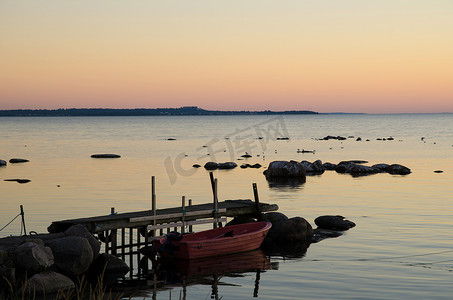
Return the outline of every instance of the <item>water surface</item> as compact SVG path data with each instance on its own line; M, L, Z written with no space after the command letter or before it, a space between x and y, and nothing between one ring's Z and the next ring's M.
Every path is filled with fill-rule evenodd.
M343 160L358 159L369 161L368 165L379 163L399 163L410 168L412 173L406 176L383 174L359 177L328 171L321 175L308 177L304 185L276 187L268 183L262 173L264 169L239 169L214 172L219 180L219 200L253 198L252 183L257 182L261 201L278 204L281 212L289 217L302 216L315 227L314 220L318 215L341 214L358 225L340 237L310 245L304 257L289 260L279 257L270 257L273 268L259 273L258 299L450 299L452 294L453 258L452 230L453 226L453 186L453 114L422 115L328 115L262 116L100 117L0 118L0 159L25 158L31 162L20 164L10 164L0 168L1 228L18 214L20 205L24 205L27 231L45 232L51 221L108 214L113 206L118 213L150 209L150 177L156 175L158 208L179 206L183 195L197 203L212 202L208 173L203 169L192 169L193 164L202 164L211 160L268 165L273 160L302 160L338 163ZM240 277L220 276L217 292L224 299L249 299L253 297L257 276L255 272L244 272ZM187 299L210 299L212 290L210 283L188 285L184 292ZM157 299L178 297L183 288L177 285L170 290L158 292ZM1 237L20 234L20 223L18 219L0 233ZM121 159L93 159L89 156L96 153L114 153L122 155ZM31 178L31 183L21 184L2 180L13 178ZM344 141L319 139L328 135L351 137ZM254 156L246 161L237 160L246 151ZM315 154L297 153L297 149L316 150ZM290 140L275 140L286 135ZM377 140L390 137L395 140Z

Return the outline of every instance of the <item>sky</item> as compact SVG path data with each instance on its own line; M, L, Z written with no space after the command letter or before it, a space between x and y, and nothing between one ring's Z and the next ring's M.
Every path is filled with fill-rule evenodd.
M0 0L0 109L115 108L154 108L192 106L216 110L311 110L321 112L403 113L453 112L453 1L449 0L319 0L305 1L231 0L227 1L199 0L164 1L144 0L123 1L117 0L39 0Z

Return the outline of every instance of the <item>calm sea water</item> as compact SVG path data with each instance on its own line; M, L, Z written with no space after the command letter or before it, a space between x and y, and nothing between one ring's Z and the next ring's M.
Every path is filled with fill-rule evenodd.
M19 213L19 206L24 205L27 231L45 232L51 221L108 214L113 206L118 213L150 209L150 177L156 175L158 208L180 206L181 196L193 199L194 204L212 201L208 172L203 169L192 169L192 165L214 160L218 162L235 161L246 152L253 154L246 163L259 163L266 167L273 160L320 160L334 163L353 159L368 160L370 165L377 163L398 163L411 168L412 174L404 176L386 174L358 177L328 171L321 175L308 177L306 183L298 186L277 187L269 185L262 173L264 169L239 169L214 172L219 179L219 199L253 199L252 183L257 182L261 201L278 204L281 212L289 217L302 216L315 227L314 220L317 216L329 214L343 215L358 225L341 236L312 244L303 257L295 259L270 257L271 268L258 275L252 271L217 277L217 295L223 299L249 299L256 295L260 299L450 299L453 294L453 114L426 115L308 115L288 116L120 117L0 118L0 159L25 158L31 161L23 164L10 164L0 168L0 227L4 226ZM211 299L212 280L189 282L184 290L179 284L157 293L157 299L179 298L180 292L188 299ZM21 234L20 221L16 219L0 233L0 237ZM93 153L114 153L122 155L120 159L91 159ZM326 135L354 136L344 141L320 141ZM25 185L3 180L14 178L26 178L32 180ZM297 149L316 150L315 154L297 154ZM394 141L376 140L392 136ZM276 140L287 136L290 140Z

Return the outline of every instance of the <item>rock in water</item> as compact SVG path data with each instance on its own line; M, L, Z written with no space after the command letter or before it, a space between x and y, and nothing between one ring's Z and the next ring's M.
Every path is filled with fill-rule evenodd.
M8 161L11 163L20 163L29 162L29 160L20 158L13 158Z
M205 169L208 170L216 170L218 167L218 163L214 162L207 162L204 166Z
M391 174L402 175L406 175L411 173L411 170L408 168L399 164L393 164L387 167L386 171Z
M333 230L337 230L344 231L349 229L353 227L355 227L355 223L345 219L343 216L335 215L337 216L331 215L327 215L325 216L321 216L315 219L315 223L319 228Z
M30 182L32 180L28 179L6 179L3 181L14 181L21 184Z
M94 154L90 156L93 158L119 158L122 156L115 154Z
M310 242L313 235L313 230L311 226L305 219L300 217L295 217L286 219L282 216L274 215L271 218L274 222L272 227L265 239L265 243L268 245L279 245L279 247L283 247L290 246L297 243L304 242Z
M267 178L302 178L305 182L306 177L306 173L305 169L302 164L295 161L274 161L269 164L268 169L264 173Z
M237 164L233 162L226 162L222 163L219 163L218 165L218 169L233 169L237 167Z

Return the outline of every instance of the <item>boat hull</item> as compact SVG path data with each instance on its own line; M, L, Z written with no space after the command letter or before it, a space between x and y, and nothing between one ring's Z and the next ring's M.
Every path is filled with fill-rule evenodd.
M251 223L235 225L184 235L180 241L167 241L167 238L158 239L154 241L154 246L162 257L172 257L186 259L190 259L216 256L234 253L244 252L254 250L259 248L265 237L272 225L268 222Z

